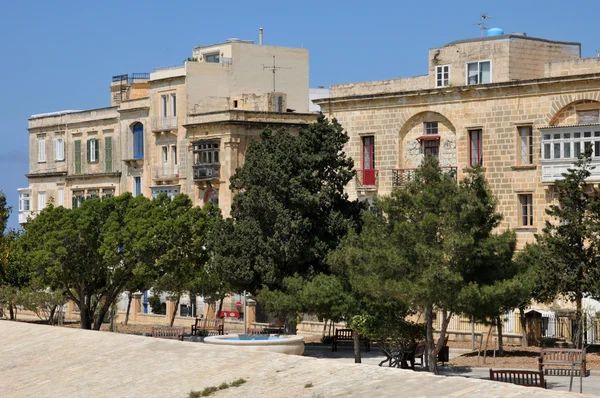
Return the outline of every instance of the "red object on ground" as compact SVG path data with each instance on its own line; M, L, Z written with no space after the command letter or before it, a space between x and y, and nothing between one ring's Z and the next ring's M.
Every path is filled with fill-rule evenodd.
M240 312L238 311L221 311L220 313L220 317L223 318L227 317L232 318L239 318L240 316Z

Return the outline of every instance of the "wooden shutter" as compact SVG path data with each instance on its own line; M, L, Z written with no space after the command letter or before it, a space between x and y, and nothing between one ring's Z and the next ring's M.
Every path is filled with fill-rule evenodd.
M77 139L74 143L75 159L75 173L80 175L81 171L81 164L82 158L81 160L82 155L81 151L81 141Z
M98 139L94 139L94 158L94 162L99 162L99 141Z
M105 137L105 171L108 172L112 172L112 137Z
M91 162L90 158L91 159L90 155L91 151L90 152L91 144L91 139L88 139L86 142L86 157L87 163L89 163Z

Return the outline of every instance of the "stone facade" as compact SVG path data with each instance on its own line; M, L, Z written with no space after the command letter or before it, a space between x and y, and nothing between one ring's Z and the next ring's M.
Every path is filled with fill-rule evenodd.
M575 153L587 143L597 147L594 162L600 163L600 63L595 59L579 59L580 45L532 38L521 35L504 35L455 42L443 47L429 51L429 75L420 77L332 86L330 98L316 101L329 116L337 119L350 135L346 150L355 160L359 175L347 188L351 197L369 200L376 195L387 195L410 174L410 170L419 165L426 151L436 150L441 165L457 172L459 180L474 158L480 158L504 218L500 229L512 228L517 232L520 247L534 239L534 233L540 232L546 219L544 210L556 197L553 181L575 161ZM480 75L470 74L467 63L478 62ZM374 138L374 152L368 156L369 147L370 137ZM593 174L591 183L600 183L600 175ZM478 138L482 145L478 152ZM437 72L448 72L445 77Z
M83 111L66 111L32 116L29 120L30 162L29 187L20 189L19 221L22 225L50 202L70 208L78 206L85 198L120 194L127 191L153 198L164 191L170 195L186 192L197 206L209 202L218 203L225 215L229 214L232 198L228 187L229 177L242 165L247 144L266 126L287 127L293 131L316 120L316 114L308 112L308 51L304 49L256 45L251 42L232 39L224 43L194 48L191 58L180 66L156 69L154 73L139 73L113 76L110 86L110 107Z

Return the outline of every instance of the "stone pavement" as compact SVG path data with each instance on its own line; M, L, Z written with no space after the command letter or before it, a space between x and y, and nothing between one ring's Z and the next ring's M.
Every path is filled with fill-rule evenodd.
M217 392L213 397L382 397L391 396L412 397L435 396L470 397L522 397L526 396L557 397L568 396L565 392L522 387L471 378L434 376L427 373L348 363L333 360L246 351L233 348L172 340L161 340L144 337L4 321L0 321L0 397L186 397L191 390L198 390L243 378L248 381L241 386Z

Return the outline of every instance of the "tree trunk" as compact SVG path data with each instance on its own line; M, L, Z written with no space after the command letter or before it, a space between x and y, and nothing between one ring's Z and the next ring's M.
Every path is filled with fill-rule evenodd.
M78 303L78 305L80 312L80 328L88 330L92 329L92 319L89 308L87 305Z
M435 348L433 332L433 310L431 307L426 310L425 316L426 324L426 342L428 362L429 371L437 375L437 353Z
M126 313L124 323L125 326L126 324L127 326L128 322L130 311L133 295L133 293L132 292L128 292L128 301Z
M528 347L527 331L526 322L525 311L523 307L519 307L520 316L520 320L522 332L522 346L524 347Z
M50 311L49 313L48 322L50 325L54 325L55 323L55 318L54 320L56 310L58 306L53 306Z
M181 296L181 294L178 294L177 297L171 317L169 326L172 327L173 327L174 322L177 311L179 304Z
M221 314L223 306L223 302L224 298L221 298L219 302L218 312L217 310L215 318L219 318Z
M582 298L583 298L581 293L577 293L576 300L576 310L575 329L573 332L573 343L575 348L581 349L583 345L582 346L583 341L582 336Z
M360 338L357 330L353 329L352 328L353 343L354 347L354 351L355 363L361 363L360 341Z
M322 335L324 337L326 333L327 327L328 319L324 319L324 325Z
M497 325L498 345L498 356L502 356L504 355L503 346L503 327L502 320L500 316L499 315L496 319Z
M13 306L12 302L9 303L9 308L10 320L16 320L16 312Z

